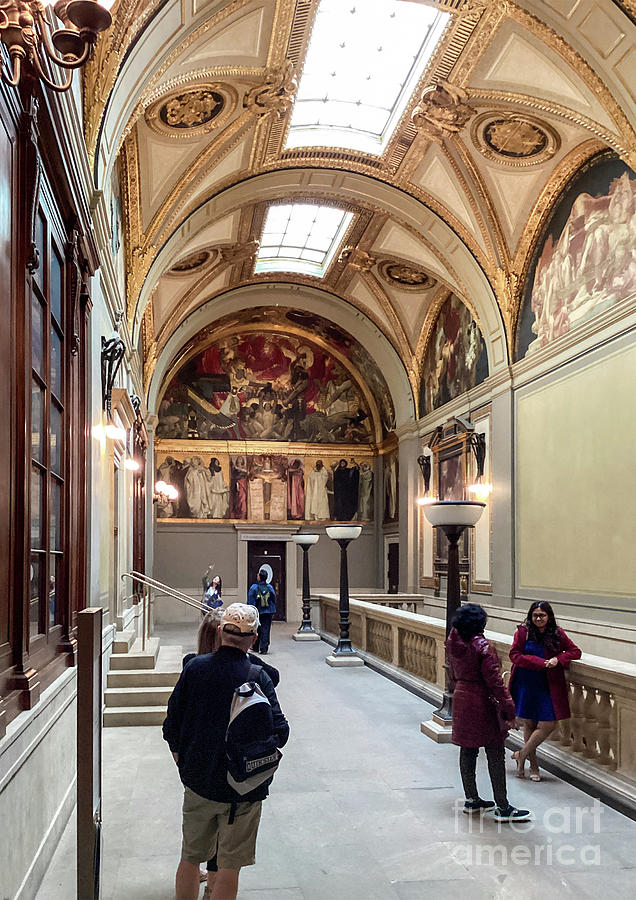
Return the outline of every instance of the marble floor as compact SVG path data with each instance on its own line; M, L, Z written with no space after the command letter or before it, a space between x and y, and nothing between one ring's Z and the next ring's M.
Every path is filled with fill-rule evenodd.
M509 793L512 803L532 809L535 820L524 825L499 825L490 819L473 820L462 814L457 747L436 745L420 733L420 722L430 716L431 706L368 668L336 669L323 663L331 648L323 642L295 643L290 626L275 624L269 661L280 669L279 701L291 724L291 737L262 815L256 865L241 871L239 900L421 900L448 895L470 900L541 900L545 897L616 900L634 896L636 877L636 824L550 774L539 784L516 779L509 760ZM172 900L174 873L179 856L181 786L159 727L105 729L104 736L103 860L102 900ZM36 900L68 900L75 895L75 825L71 819ZM180 643L188 651L195 641L190 629L174 627L157 631L164 643ZM479 773L482 797L491 796L483 759Z

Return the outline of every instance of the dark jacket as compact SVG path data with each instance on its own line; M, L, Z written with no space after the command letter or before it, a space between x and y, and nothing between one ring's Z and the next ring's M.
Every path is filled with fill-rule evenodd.
M276 611L276 594L274 589L271 584L263 583L254 583L249 589L247 603L257 609L260 614L274 614ZM269 596L269 601L266 607L261 607L258 595L258 587L264 587L268 590Z
M252 653L247 654L249 660L253 665L261 667L267 674L272 682L273 686L277 687L280 681L280 672L273 666L268 664L259 657ZM192 652L184 655L182 662L182 668L184 668L189 661L197 656L197 653Z
M477 635L468 642L464 641L453 627L446 642L451 674L455 682L453 701L452 741L460 746L474 748L502 744L505 738L499 728L495 706L488 698L493 697L498 701L505 718L513 722L515 715L515 705L501 677L499 660L496 651L483 635Z
M248 679L251 665L246 653L236 648L223 646L215 653L195 656L184 668L169 700L167 717L163 725L163 736L173 753L178 754L178 767L182 783L204 798L221 802L230 802L238 797L227 782L225 760L225 737L234 689ZM272 682L262 670L257 680L270 703L279 747L285 746L289 735L289 726L280 708ZM241 799L251 801L260 800L267 796L268 788L264 785Z
M557 635L559 647L558 652L549 655L556 655L560 665L550 668L545 668L545 659L531 654L524 653L528 633L526 626L520 625L517 629L510 652L510 658L513 663L510 681L511 691L514 684L516 669L521 668L545 671L550 695L556 719L561 720L570 718L570 712L567 687L564 670L569 666L570 662L581 658L581 651L569 638L561 628L557 628Z

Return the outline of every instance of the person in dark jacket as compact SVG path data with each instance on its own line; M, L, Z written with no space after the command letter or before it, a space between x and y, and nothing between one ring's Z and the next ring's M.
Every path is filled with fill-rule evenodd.
M490 645L483 633L487 619L485 611L478 604L465 604L456 612L446 645L450 672L455 685L453 699L452 741L460 747L460 772L466 798L463 811L468 814L493 810L495 820L503 822L526 821L531 817L528 810L514 808L508 801L504 757L504 743L507 732L500 724L500 720L514 721L515 713L514 703L501 677L499 660L495 648ZM495 801L486 801L479 797L476 782L476 764L480 746L485 748Z
M228 785L225 758L225 737L235 688L249 679L251 666L247 653L254 642L259 623L257 611L245 604L232 604L224 611L221 623L221 646L216 653L195 656L185 666L170 698L163 733L177 764L184 788L182 853L176 877L176 900L196 900L199 887L199 864L217 855L218 869L211 897L234 900L237 894L240 868L255 862L255 846L262 801L268 794L267 781L250 793L241 797ZM284 746L289 736L289 726L282 712L270 677L261 669L256 680L270 703L278 746Z
M510 690L516 705L516 716L523 721L524 746L512 755L517 764L517 776L523 778L525 763L528 759L530 780L537 782L541 780L536 754L537 747L555 730L557 720L568 719L570 715L565 670L572 661L581 658L581 651L557 624L551 605L545 601L536 601L531 604L525 621L517 628L510 653L513 665L510 682Z
M183 669L189 661L199 655L217 652L221 644L220 628L223 612L222 608L216 608L205 614L198 629L196 653L189 653L184 656L182 662ZM214 883L218 867L216 854L207 861L206 869L200 870L200 880L207 883L204 895L204 900L209 900ZM280 673L276 668L268 664L252 653L247 653L248 659L254 665L262 667L270 678L274 687L277 687L280 680Z
M257 582L251 585L248 592L247 604L257 609L260 621L258 636L255 647L257 653L265 654L269 653L271 623L276 610L276 593L273 587L268 581L268 572L262 568L257 574Z

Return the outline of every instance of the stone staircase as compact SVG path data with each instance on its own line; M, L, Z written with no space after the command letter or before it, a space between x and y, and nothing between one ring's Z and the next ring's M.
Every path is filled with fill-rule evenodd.
M165 718L168 700L182 669L182 648L178 646L160 647L159 638L147 638L145 651L141 647L141 640L132 632L117 632L113 647L104 699L105 705L103 722L105 727L161 725Z

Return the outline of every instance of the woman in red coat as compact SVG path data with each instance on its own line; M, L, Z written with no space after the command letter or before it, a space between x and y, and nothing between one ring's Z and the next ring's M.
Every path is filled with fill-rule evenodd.
M482 607L476 604L465 604L457 611L446 644L450 673L455 684L453 702L452 742L460 746L460 771L466 799L463 811L468 814L494 809L494 818L500 822L525 821L530 817L529 811L516 809L510 804L507 797L504 755L504 743L508 729L505 722L501 726L497 706L503 719L513 722L515 714L514 703L501 677L499 660L495 650L482 634L488 617ZM495 802L482 800L478 794L476 783L476 764L480 746L485 748Z
M531 604L526 621L517 628L510 654L513 664L510 683L510 691L515 701L517 717L523 721L524 737L524 746L512 756L517 762L517 776L523 778L526 759L530 766L530 779L537 782L541 780L535 749L553 732L557 720L570 718L568 694L564 671L572 661L581 658L581 651L557 625L551 605L545 601L536 601Z

